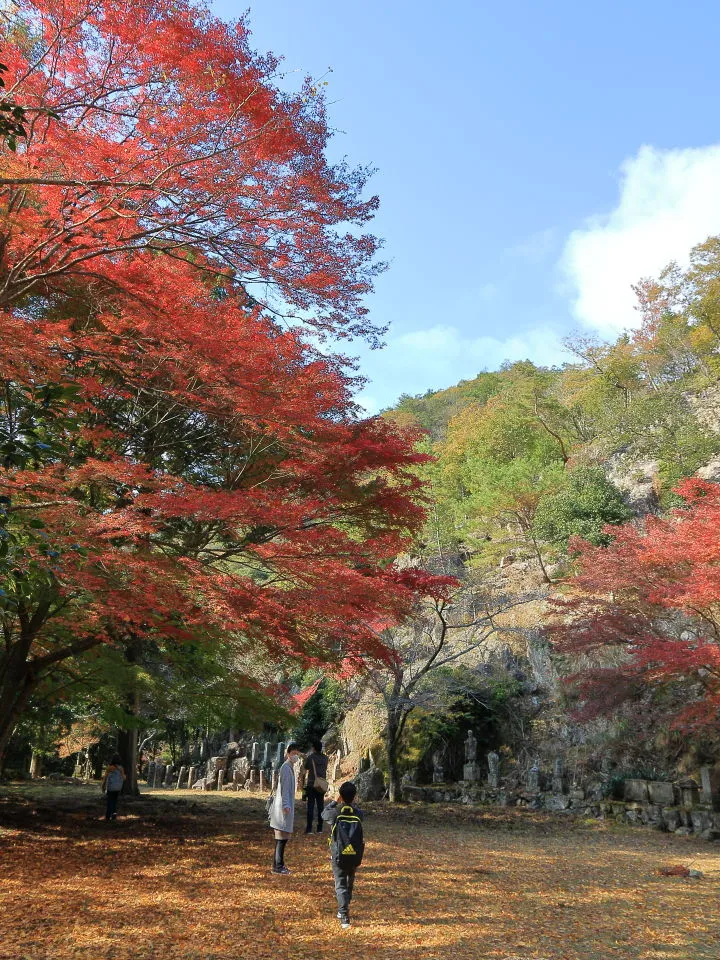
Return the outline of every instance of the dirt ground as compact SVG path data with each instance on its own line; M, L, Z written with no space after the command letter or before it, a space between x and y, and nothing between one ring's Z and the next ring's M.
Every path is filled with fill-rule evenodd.
M287 849L288 878L270 875L271 842L262 799L244 794L194 795L184 791L151 791L121 807L121 820L105 825L98 787L46 785L0 787L0 960L107 960L202 960L350 958L421 960L717 960L720 956L720 845L633 828L554 815L448 806L369 806L365 825L367 854L357 877L350 931L339 930L325 837L297 835ZM698 879L660 875L660 868L690 864L705 875ZM303 808L299 802L296 827L303 828Z

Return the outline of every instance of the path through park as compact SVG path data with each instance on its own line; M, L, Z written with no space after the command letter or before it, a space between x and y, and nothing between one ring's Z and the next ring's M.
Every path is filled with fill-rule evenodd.
M269 874L270 836L263 824L263 803L256 797L156 794L130 806L124 819L111 827L101 821L98 792L83 788L46 787L42 792L29 788L5 788L0 795L0 959L7 960L218 960L352 957L403 960L715 960L720 954L720 846L645 830L538 814L444 807L371 807L367 820L368 855L357 881L352 930L341 932L335 916L325 840L298 836L288 851L289 878ZM700 880L660 875L663 866L691 863L705 874Z

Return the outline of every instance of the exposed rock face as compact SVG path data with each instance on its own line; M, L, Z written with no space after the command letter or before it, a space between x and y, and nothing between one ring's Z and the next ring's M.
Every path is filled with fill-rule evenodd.
M373 801L380 800L384 797L386 788L383 773L376 767L372 766L366 771L357 774L353 780L357 788L357 799L359 802L364 801Z
M629 460L622 454L614 454L607 462L607 471L608 477L621 493L630 508L636 515L641 516L658 512L659 502L657 493L658 461L649 459L636 461Z
M699 469L696 475L701 479L713 482L720 482L720 457L714 457L704 466Z

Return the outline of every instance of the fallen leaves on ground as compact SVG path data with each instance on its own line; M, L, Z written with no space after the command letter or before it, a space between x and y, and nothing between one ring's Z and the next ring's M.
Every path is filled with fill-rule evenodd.
M490 811L453 806L369 807L366 823L367 858L357 877L352 929L342 932L337 921L325 837L297 835L286 851L291 877L273 877L269 871L272 845L261 798L240 794L202 795L157 792L126 804L123 819L109 826L101 820L100 798L84 787L38 788L6 788L0 795L0 960L214 960L363 957L391 960L711 960L717 960L720 934L717 906L720 889L720 850L714 845L644 830L521 811ZM700 883L680 875L662 876L665 864L685 861L701 868L706 878ZM302 804L295 825L302 827Z

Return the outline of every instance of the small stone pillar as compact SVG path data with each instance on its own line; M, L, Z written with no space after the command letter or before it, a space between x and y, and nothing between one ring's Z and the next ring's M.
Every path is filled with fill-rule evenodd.
M564 762L561 757L557 757L553 763L552 792L555 794L560 795L564 793L564 774L565 776Z
M708 806L714 811L720 811L720 771L716 768L708 766L703 766L700 771L703 803Z
M493 751L487 755L488 773L488 786L492 789L499 789L499 755Z
M153 789L159 789L162 784L165 771L165 766L161 763L156 763L155 772L153 783Z
M150 761L147 768L146 780L148 784L148 786L152 787L154 781L155 771L156 764L155 761Z
M166 773L164 782L164 786L168 788L172 786L173 768L171 764L166 769Z
M445 783L445 778L444 765L443 765L441 753L437 750L433 755L433 783Z
M285 742L280 741L277 745L275 763L275 768L278 770L283 763L285 758L285 752L286 746Z
M254 768L259 766L260 750L260 743L256 740L252 742L251 749L251 764Z
M472 730L469 730L464 746L465 750L465 762L463 768L463 780L470 782L476 782L480 780L480 772L477 760L477 741Z
M222 791L224 783L225 771L224 769L219 769L217 776L217 787L218 791Z
M539 761L535 760L528 772L526 782L526 789L528 793L535 794L540 793L540 768Z
M189 767L188 774L188 789L192 788L197 778L197 766L194 765Z
M182 787L183 781L185 777L186 771L186 767L181 765L178 775L176 783L176 789L180 789Z
M272 767L272 746L270 742L266 742L264 746L264 750L263 754L262 765L263 769L267 770Z

